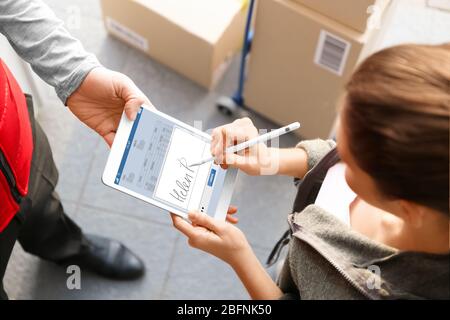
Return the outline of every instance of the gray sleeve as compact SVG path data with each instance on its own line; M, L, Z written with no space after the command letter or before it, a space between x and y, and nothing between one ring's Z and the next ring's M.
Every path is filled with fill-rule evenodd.
M316 140L306 140L299 143L297 147L305 150L307 154L308 160L308 170L311 170L326 154L336 146L336 141L330 140L314 139Z
M69 33L63 26L63 22L57 18L51 9L40 0L0 0L0 33L4 34L18 55L30 64L32 68L45 82L54 87L58 96L64 104L69 96L77 89L89 72L100 64L95 56L85 51L81 43L73 37Z
M277 278L277 284L283 293L279 300L299 300L300 298L299 291L294 281L293 281L290 269L290 258L288 253Z

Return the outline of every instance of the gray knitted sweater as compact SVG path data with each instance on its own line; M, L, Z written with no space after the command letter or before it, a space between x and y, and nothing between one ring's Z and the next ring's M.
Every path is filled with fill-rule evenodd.
M81 43L70 35L63 25L62 21L56 17L50 8L40 0L0 0L0 31L8 40L16 52L31 65L32 69L46 82L54 87L59 98L65 103L67 99L80 85L90 70L101 65L95 56L85 51Z

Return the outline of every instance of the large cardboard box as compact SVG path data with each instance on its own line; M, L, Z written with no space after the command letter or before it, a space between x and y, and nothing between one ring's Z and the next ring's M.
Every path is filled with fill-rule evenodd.
M304 138L327 138L331 130L336 114L336 105L346 82L358 61L371 52L371 46L378 32L373 31L362 34L308 8L288 0L264 0L259 2L256 18L255 34L249 61L249 68L244 92L246 105L257 112L282 125L297 121L301 122L301 129L296 132Z
M387 4L387 1L366 0L291 0L306 6L316 11L360 32L365 32L368 20L373 14L373 18L377 19L377 17L385 8Z
M109 33L143 51L156 60L168 66L204 87L211 89L218 81L228 65L233 54L241 48L246 17L247 0L101 0L105 25Z

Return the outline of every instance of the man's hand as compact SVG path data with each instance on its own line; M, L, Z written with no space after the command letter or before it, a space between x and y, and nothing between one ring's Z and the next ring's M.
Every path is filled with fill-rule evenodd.
M67 105L72 112L76 116L89 127L96 131L106 142L110 146L112 145L119 123L123 110L130 120L134 120L141 104L152 106L151 102L147 98L128 77L120 73L109 70L105 68L94 68L87 76L80 86L67 100Z

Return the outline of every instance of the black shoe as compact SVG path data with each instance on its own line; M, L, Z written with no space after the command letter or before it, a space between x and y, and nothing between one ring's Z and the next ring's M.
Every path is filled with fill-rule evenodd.
M58 263L62 265L75 265L80 266L81 270L86 269L105 277L120 280L130 280L140 278L145 272L145 266L142 260L138 257L130 250L121 243L117 241L93 235L85 235L87 244L82 253L72 257L66 258Z

